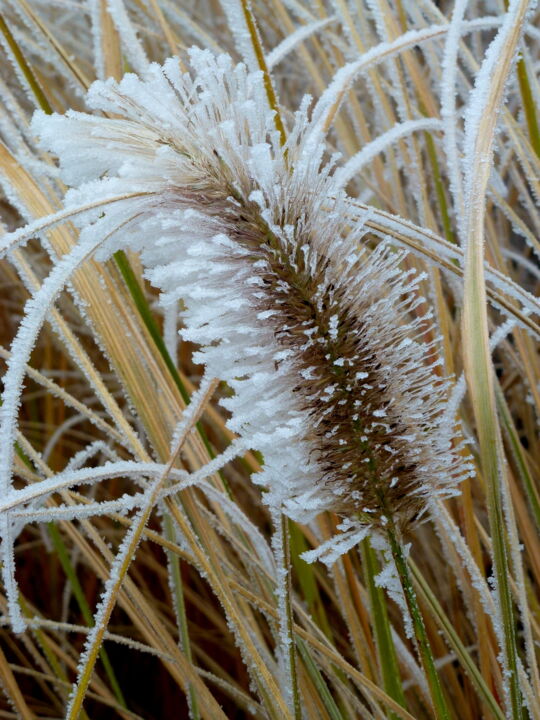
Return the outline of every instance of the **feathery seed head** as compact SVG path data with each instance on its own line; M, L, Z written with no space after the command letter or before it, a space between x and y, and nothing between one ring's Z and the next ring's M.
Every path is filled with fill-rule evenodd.
M306 523L326 508L377 528L390 520L403 527L423 513L428 497L451 495L467 470L459 459L455 428L443 422L448 383L434 371L438 362L435 342L426 342L430 320L419 311L418 278L400 268L402 256L383 244L371 253L360 247L364 228L347 226L347 196L334 184L331 162L325 162L325 149L308 117L308 97L295 115L285 146L281 147L260 73L250 73L227 56L192 49L190 56L193 74L181 74L177 60L152 66L145 81L129 74L120 82L94 83L87 98L90 108L114 114L114 118L72 112L63 117L38 115L33 123L45 145L59 156L65 180L75 188L66 196L69 204L141 188L149 195L105 206L81 219L82 232L108 236L102 255L124 245L139 250L149 279L161 289L164 304L184 299L184 337L200 345L196 360L206 365L208 374L228 382L235 394L222 403L231 411L230 427L264 455L264 469L255 479L267 488L266 501Z

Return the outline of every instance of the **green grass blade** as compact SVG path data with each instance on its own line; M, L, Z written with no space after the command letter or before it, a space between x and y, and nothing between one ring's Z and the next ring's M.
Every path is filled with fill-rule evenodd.
M181 574L179 558L171 550L166 550L168 558L169 570L171 577L172 591L174 595L175 610L177 619L179 626L181 648L186 657L188 662L192 663L192 653L186 614L182 579ZM189 703L190 715L193 720L200 720L200 715L195 688L189 684ZM174 525L170 515L166 514L163 521L166 538L172 542L175 541Z
M537 528L540 529L540 497L526 459L524 455L522 446L513 421L507 404L498 382L495 386L495 391L498 410L502 423L502 427L505 433L517 466L518 472L527 496L531 512L535 520Z
M487 685L481 673L460 639L451 621L446 614L418 568L413 561L409 561L409 566L420 595L442 630L448 643L455 653L463 667L466 671L479 696L496 720L505 720L503 712Z
M68 554L67 550L57 526L52 523L48 523L47 528L53 547L71 587L82 615L87 625L91 628L94 624L94 620L83 590ZM122 707L127 709L126 701L121 689L109 657L104 647L100 648L100 658L114 694L119 703Z
M319 695L331 719L332 720L345 720L332 696L324 678L317 667L308 650L306 645L302 639L296 636L296 645L305 668Z
M540 129L538 121L538 109L532 93L526 65L524 59L521 57L517 64L517 72L520 90L522 98L525 117L529 132L530 140L532 146L537 156L540 157Z
M53 110L46 96L38 82L32 69L26 60L19 46L5 21L4 17L0 13L0 31L4 36L7 43L16 61L36 100L38 106L47 114L52 114Z
M375 577L380 570L375 553L368 539L364 539L361 544L361 549L366 585L370 600L370 606L377 648L378 657L383 681L383 686L388 695L406 709L406 703L401 680L400 672L390 626L384 591L375 584ZM393 712L388 715L393 719L397 717Z
M290 551L292 564L305 601L311 614L316 619L319 626L328 638L332 638L332 633L320 594L316 578L314 565L304 561L300 556L305 551L309 550L309 546L301 530L295 522L289 520L290 544Z
M412 583L406 559L394 528L390 526L388 530L388 538L392 554L402 585L403 590L411 618L420 657L430 691L433 707L437 720L450 720L450 715L440 679L437 670L423 619Z

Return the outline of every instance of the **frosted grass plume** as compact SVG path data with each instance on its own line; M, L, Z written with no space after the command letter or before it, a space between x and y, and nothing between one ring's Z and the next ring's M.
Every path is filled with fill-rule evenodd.
M436 369L440 362L428 315L418 294L419 277L399 267L404 256L383 243L371 252L361 246L364 228L347 226L347 194L340 188L314 118L309 117L310 98L305 98L290 124L287 140L283 147L267 102L262 74L234 64L229 56L191 49L189 73L182 73L177 59L151 65L144 81L129 73L120 81L95 82L87 96L88 107L112 116L69 112L65 116L36 114L32 126L46 148L58 155L63 179L72 187L65 198L68 206L134 189L150 194L101 208L80 217L81 237L102 236L101 259L121 247L140 251L148 279L161 290L163 305L184 301L182 337L200 345L194 360L205 365L208 375L226 381L235 393L221 403L232 413L228 425L252 448L263 452L264 468L253 480L266 488L265 502L300 522L308 522L323 510L336 511L355 527L378 529L390 522L403 529L421 517L430 499L454 495L459 481L471 471L458 454L461 441L454 424L444 418L449 384Z

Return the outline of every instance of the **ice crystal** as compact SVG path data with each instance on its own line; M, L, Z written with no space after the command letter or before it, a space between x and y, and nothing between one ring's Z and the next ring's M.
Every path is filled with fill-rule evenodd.
M418 289L419 278L401 267L403 256L381 243L374 252L360 246L364 228L347 225L347 198L320 136L321 112L309 117L309 97L304 100L290 125L286 143L282 145L267 98L261 72L249 72L243 64L234 65L230 57L194 49L190 53L191 73L182 73L177 58L148 66L143 80L129 73L121 82L96 82L86 98L90 109L111 115L70 112L65 116L36 115L33 126L47 148L59 156L63 179L73 187L65 200L71 206L127 193L141 194L78 216L82 243L102 238L101 258L122 246L140 251L149 278L162 292L163 305L175 306L183 299L183 337L200 345L194 359L205 365L207 375L226 381L235 393L222 402L231 413L229 425L246 444L264 453L264 468L254 479L266 488L265 501L306 523L327 508L372 527L384 526L390 516L402 528L422 514L427 497L451 495L466 469L459 458L453 421L443 420L448 386L438 370L437 346Z

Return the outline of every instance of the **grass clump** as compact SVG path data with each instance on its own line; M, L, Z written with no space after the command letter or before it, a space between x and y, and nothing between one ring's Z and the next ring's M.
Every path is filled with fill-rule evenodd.
M68 5L3 1L0 26L2 121L1 356L3 378L0 479L2 566L0 653L3 717L248 718L536 719L540 718L538 510L539 313L537 15L527 2L491 3L281 2L79 2Z

